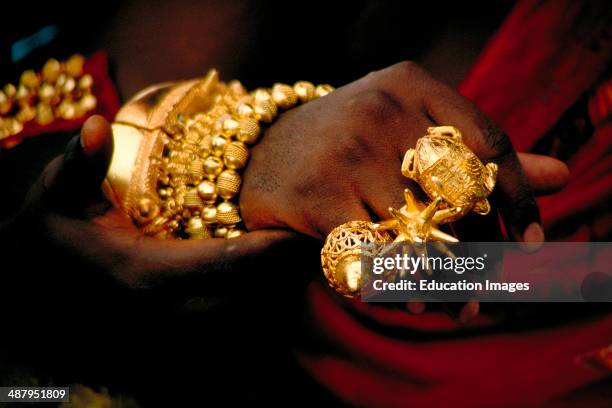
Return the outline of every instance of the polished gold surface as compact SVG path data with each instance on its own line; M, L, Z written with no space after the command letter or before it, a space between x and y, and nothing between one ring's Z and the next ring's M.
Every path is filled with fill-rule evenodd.
M361 243L408 243L417 256L427 255L426 243L431 242L438 251L452 257L455 256L445 244L458 242L457 238L438 229L438 225L459 219L470 211L485 215L491 210L487 198L496 184L497 165L493 163L483 164L478 158L463 142L459 130L451 126L430 127L426 135L418 140L415 148L406 152L401 168L403 175L417 182L432 201L428 203L421 203L409 189L404 190L405 205L398 209L392 208L388 209L392 218L375 224L363 221L353 221L339 226L328 235L321 254L322 268L329 285L344 296L352 297L358 293L364 282L361 269ZM430 269L424 269L426 273L431 274ZM373 232L386 235L375 236ZM389 246L386 250L390 250L394 246Z
M209 237L236 238L244 232L237 200L242 182L240 172L247 164L249 157L248 146L255 144L262 133L262 124L269 123L277 116L279 109L287 109L304 100L316 97L314 86L302 85L307 95L300 99L292 86L276 83L272 89L258 89L249 94L239 81L221 82L216 71L212 70L203 79L155 86L140 92L120 110L113 125L113 135L116 147L105 186L106 194L130 216L145 234L161 238L200 239Z
M487 198L494 188L498 167L494 162L484 165L476 155L463 143L461 133L455 127L449 126L429 127L427 135L418 140L415 149L410 149L406 152L402 165L402 174L416 181L432 200L442 198L441 206L449 209L446 217L439 216L439 223L449 222L457 219L472 210L479 214L486 215L490 210L490 205Z
M362 244L375 242L380 243L391 243L393 239L388 232L377 229L375 224L365 221L351 221L334 228L327 237L321 253L321 261L324 274L330 286L343 295L351 298L360 291L363 283L363 278L361 268L361 250Z

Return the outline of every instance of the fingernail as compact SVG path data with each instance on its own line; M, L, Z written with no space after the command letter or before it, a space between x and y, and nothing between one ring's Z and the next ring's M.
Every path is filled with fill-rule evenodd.
M523 234L523 248L529 252L535 252L541 248L545 240L545 236L543 230L541 226L538 222L533 222L526 228Z
M463 324L467 323L479 314L479 310L480 306L479 301L471 300L465 304L462 308L459 315L459 321Z
M425 303L420 301L410 301L408 302L407 302L406 306L409 312L416 315L421 314L425 311Z

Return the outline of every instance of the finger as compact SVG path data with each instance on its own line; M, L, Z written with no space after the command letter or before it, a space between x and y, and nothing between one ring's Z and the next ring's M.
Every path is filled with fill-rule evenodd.
M552 157L528 153L518 153L518 157L522 168L530 184L536 195L544 195L553 193L562 190L568 182L569 174L569 168L562 162Z
M413 301L408 301L406 304L406 309L412 314L417 315L421 314L425 311L426 307L426 305L423 301L411 300Z
M112 132L109 124L103 117L96 115L90 118L84 123L80 135L73 138L67 146L64 155L55 159L48 165L43 174L42 180L44 191L44 199L56 209L66 212L74 212L82 210L88 205L100 199L100 186L105 177L112 156L113 148Z
M460 322L464 324L467 323L479 314L480 308L480 303L476 300L470 300L462 307L458 317Z
M427 72L412 63L403 62L390 67L375 74L376 79L384 89L405 103L421 103L430 119L438 125L451 125L461 129L465 142L482 160L495 162L499 166L498 181L494 194L511 238L518 241L530 242L535 239L541 242L544 238L540 222L539 212L532 189L522 170L515 151L508 137L502 132L471 103L449 87L431 77Z
M288 285L306 281L307 275L319 269L318 259L319 245L316 241L289 231L277 230L260 230L248 233L235 239L177 240L142 239L130 249L131 262L133 269L125 271L127 280L137 287L152 288L162 288L182 294L188 293L199 294L225 294L234 292L271 291L280 289L289 290Z
M427 105L431 116L439 124L450 124L459 128L463 133L465 143L484 161L496 163L499 167L496 187L491 197L500 211L510 237L515 240L533 243L541 243L545 239L540 223L540 216L533 190L521 167L519 160L509 138L470 103L454 92L440 85L437 90L431 94Z

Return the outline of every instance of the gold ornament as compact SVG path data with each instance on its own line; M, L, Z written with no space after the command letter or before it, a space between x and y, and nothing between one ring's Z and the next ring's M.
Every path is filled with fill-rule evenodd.
M491 210L487 198L496 184L497 165L493 163L483 164L478 158L463 142L459 130L451 126L430 127L426 135L418 140L415 149L410 149L406 152L401 169L403 175L417 182L432 200L429 204L420 203L409 189L404 190L405 205L398 209L390 208L391 219L375 224L359 221L349 222L338 227L329 234L322 252L322 266L329 285L345 296L354 296L364 284L361 275L360 253L354 247L358 242L385 243L408 243L418 256L427 256L426 243L431 242L436 249L450 257L455 256L445 244L459 242L456 238L438 229L438 225L459 219L472 210L479 214L485 215ZM382 239L373 235L370 231L386 234ZM425 273L432 274L427 263ZM385 251L389 251L394 246L390 246Z
M220 203L217 207L217 219L221 224L228 225L233 225L238 224L241 220L239 212L237 205L229 201L225 201Z
M227 168L236 170L245 167L249 157L249 153L248 149L244 143L237 141L233 141L225 146L224 155L224 163Z
M209 180L203 180L198 186L198 192L203 201L208 203L212 203L216 201L217 195L217 188L215 183Z
M156 86L143 91L119 111L113 129L115 148L105 187L106 195L130 215L145 234L159 238L234 238L244 234L237 200L242 180L239 172L246 166L249 158L248 145L255 144L262 131L262 124L271 122L278 114L279 104L285 109L298 103L298 95L291 86L278 84L272 90L260 88L249 94L238 80L225 84L219 80L216 71L211 71L205 78L171 85ZM144 197L156 200L159 210L153 218L140 216L138 201ZM71 86L69 78L63 73L58 76L55 89ZM78 89L86 89L91 86L89 79L85 76L75 83ZM74 109L77 114L83 100L73 99ZM67 104L63 109L69 114L71 106ZM54 98L50 92L47 98Z
M271 96L272 100L279 108L284 110L293 107L298 101L298 96L295 91L291 86L284 84L277 83L273 86Z
M324 274L330 286L343 295L352 298L361 288L364 282L361 267L362 244L373 243L392 243L392 237L388 232L378 230L375 224L365 221L350 221L335 228L328 236L321 252L321 262Z
M242 181L240 175L234 170L229 169L224 171L217 177L217 189L219 196L225 199L230 199L237 195L240 190L241 183Z
M330 85L326 84L321 84L323 85L318 85L315 90L315 96L319 98L327 95L335 90L335 88Z
M315 86L311 82L305 81L299 81L294 84L293 88L299 99L303 103L310 101L315 98Z
M410 149L406 152L401 169L403 175L417 182L432 200L439 197L443 199L443 205L449 208L446 218L440 219L440 223L453 221L466 214L471 210L479 214L485 215L489 213L490 207L487 197L492 191L495 185L498 166L494 163L483 164L477 156L463 143L460 131L452 126L429 127L427 135L418 140L415 149Z
M91 90L93 83L93 78L88 74L83 74L84 57L76 55L63 64L54 59L49 59L38 73L32 70L26 70L21 74L18 86L7 84L0 93L0 140L13 136L21 132L26 124L34 120L40 125L48 125L58 118L69 120L79 118L96 108L97 101Z

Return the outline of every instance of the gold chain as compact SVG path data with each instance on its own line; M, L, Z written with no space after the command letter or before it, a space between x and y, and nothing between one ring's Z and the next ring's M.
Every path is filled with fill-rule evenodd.
M157 195L147 194L138 200L135 220L145 234L162 238L178 238L201 239L214 237L223 238L236 238L244 233L237 198L242 182L241 172L249 160L249 147L256 143L264 126L273 122L280 110L286 110L332 92L334 88L326 84L316 86L309 82L299 81L292 86L279 83L268 89L261 88L249 93L239 81L230 81L216 97L213 105L209 110L186 117L179 114L177 127L171 131L166 130L164 134L164 151L161 158L151 156L150 160L157 177Z

